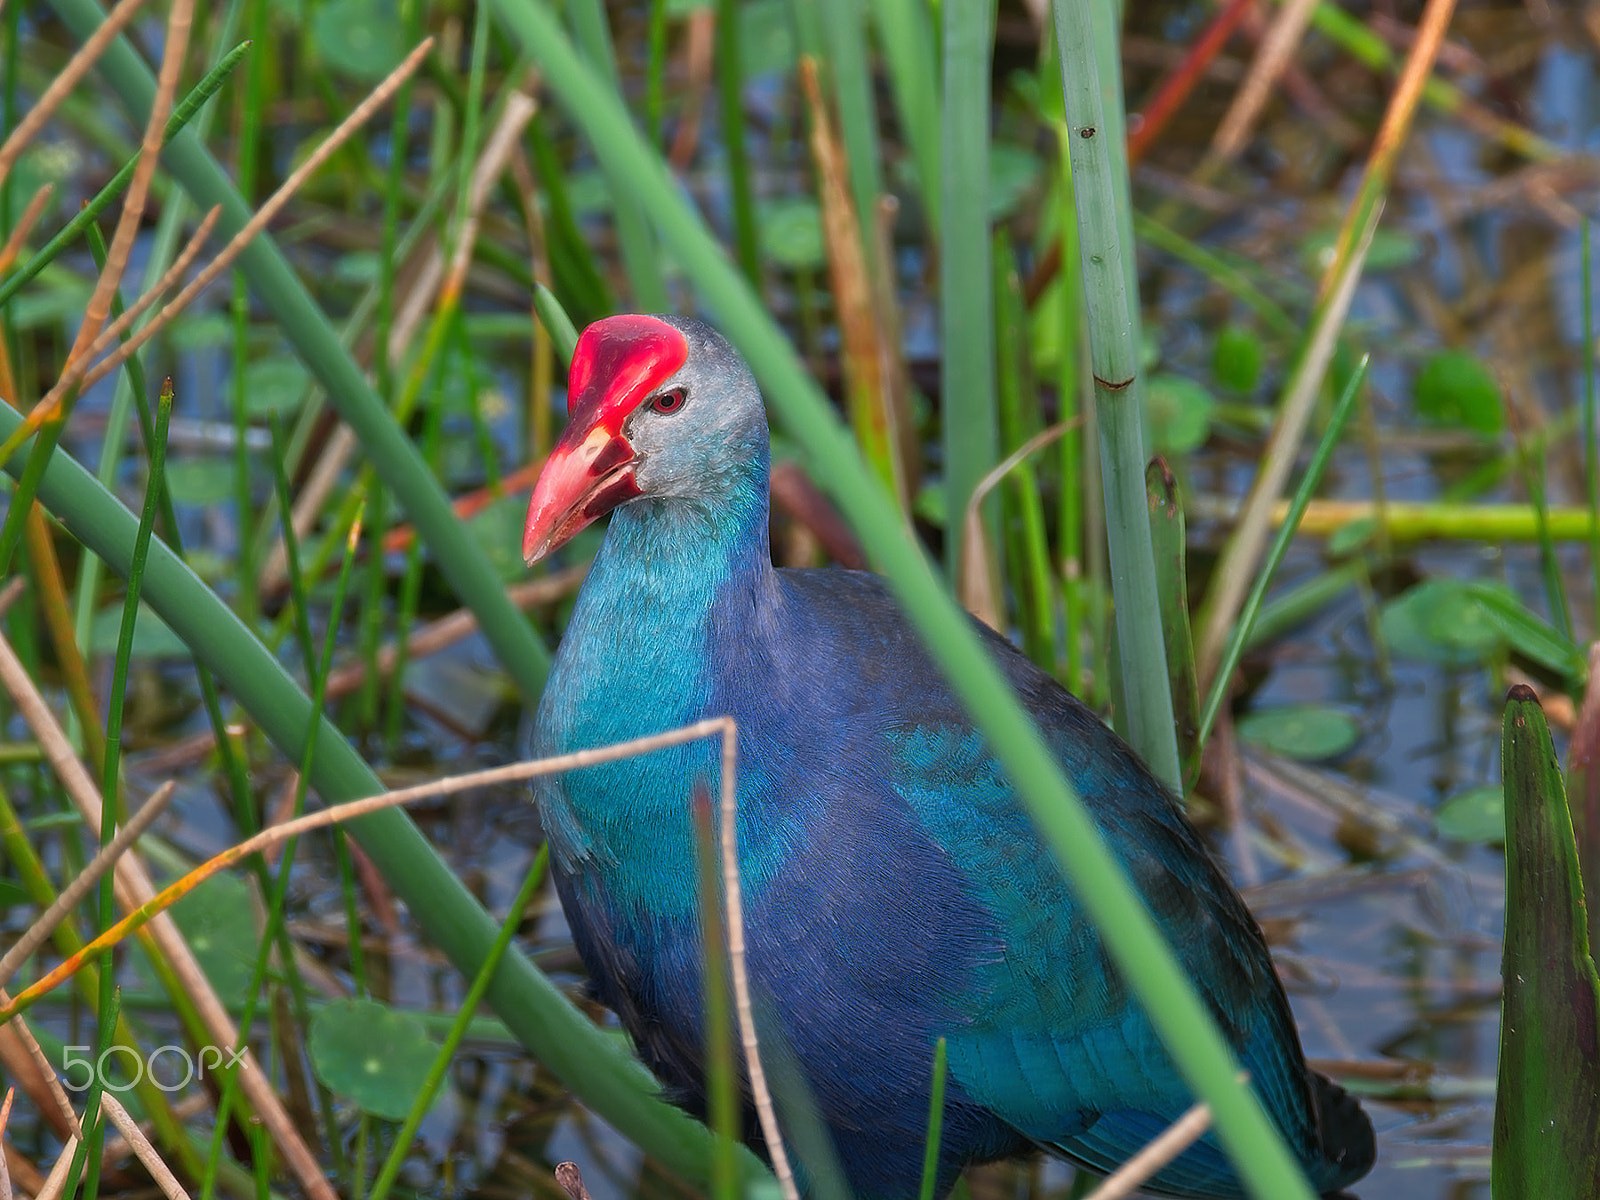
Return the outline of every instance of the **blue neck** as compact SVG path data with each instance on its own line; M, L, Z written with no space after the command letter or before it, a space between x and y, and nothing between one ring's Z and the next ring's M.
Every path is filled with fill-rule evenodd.
M776 585L768 543L768 473L764 454L716 501L644 498L617 509L573 612L538 711L536 753L552 755L658 733L711 715L713 642L728 626L713 619L721 609L759 607ZM642 759L571 772L538 788L547 832L561 864L571 871L599 870L612 890L648 892L657 906L664 895L676 895L689 905L695 894L693 833L684 781L702 779L715 795L719 745L707 739L654 753Z

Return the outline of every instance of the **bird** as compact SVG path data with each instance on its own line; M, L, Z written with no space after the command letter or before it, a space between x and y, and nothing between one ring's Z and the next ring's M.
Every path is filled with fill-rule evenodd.
M769 432L761 391L743 358L708 324L675 316L613 315L586 327L568 371L568 423L534 484L522 550L531 566L605 514L611 517L564 631L533 721L532 752L542 757L608 745L725 715L737 722L737 845L751 1001L826 1133L842 1179L860 1200L909 1200L921 1191L936 1042L943 1037L948 1061L935 1188L944 1196L965 1167L1044 1149L1099 1174L1111 1172L1194 1104L1192 1096L990 750L879 576L857 570L774 567L769 543ZM1314 1189L1332 1195L1366 1174L1375 1159L1374 1129L1356 1099L1307 1066L1290 1009L1259 926L1172 795L1099 717L1001 637L973 623L1164 933ZM704 740L536 780L535 794L556 887L594 998L615 1013L671 1100L704 1118L703 967L693 797L717 792L720 746ZM1242 1197L1245 1185L1211 1133L1152 1176L1147 1191L1176 1197Z

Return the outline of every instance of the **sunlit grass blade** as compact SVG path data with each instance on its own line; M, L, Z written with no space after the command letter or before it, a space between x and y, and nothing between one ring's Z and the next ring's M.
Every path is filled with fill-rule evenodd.
M1600 1174L1600 983L1589 949L1584 898L1562 776L1542 709L1532 689L1518 684L1510 689L1503 721L1502 756L1506 817L1506 901L1501 1032L1491 1177L1495 1200L1528 1200L1589 1195Z
M540 322L550 337L559 362L565 367L570 361L577 342L578 333L571 319L552 291L541 284L536 284L534 291L534 306Z

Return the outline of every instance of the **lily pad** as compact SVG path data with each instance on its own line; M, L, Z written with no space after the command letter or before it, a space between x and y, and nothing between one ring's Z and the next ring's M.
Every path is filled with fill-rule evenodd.
M287 415L299 409L305 397L309 379L307 369L295 359L285 356L276 356L251 362L245 369L244 396L246 411L252 417L265 419L271 411Z
M421 1091L439 1049L416 1019L369 999L339 1000L314 1013L308 1045L309 1055L318 1080L337 1094L348 1097L370 1115L399 1122L408 1115Z
M132 657L149 659L190 657L188 648L155 612L141 603L135 620ZM90 629L89 648L92 654L110 655L116 653L122 614L121 601L104 607L95 614Z
M1458 840L1483 844L1503 844L1505 837L1505 809L1503 788L1496 784L1467 789L1450 797L1435 812L1435 824L1441 834Z
M1183 376L1162 373L1151 377L1145 394L1145 413L1149 435L1147 448L1153 452L1177 457L1194 451L1204 444L1209 436L1215 401L1204 386Z
M1478 665L1498 651L1505 641L1502 629L1464 583L1447 579L1432 579L1416 585L1384 606L1379 619L1379 630L1393 653L1411 659L1462 668Z
M824 264L824 243L819 209L816 202L807 198L792 198L761 205L759 211L760 237L763 254L778 265L791 269L816 269Z
M1260 339L1253 331L1243 326L1229 325L1220 331L1214 348L1212 366L1218 384L1237 392L1251 393L1259 380L1264 355Z
M1449 350L1435 355L1424 365L1414 381L1414 397L1418 413L1433 424L1449 428L1461 428L1492 436L1500 433L1504 422L1504 405L1499 385L1479 358L1465 351Z
M223 996L239 1000L244 996L252 979L260 939L250 886L235 875L219 874L204 881L196 889L173 906L172 915L214 988Z
M1360 738L1360 727L1348 713L1332 707L1319 705L1295 705L1262 710L1250 713L1239 721L1237 731L1241 738L1283 756L1304 761L1315 761L1337 757L1352 748Z
M404 52L401 23L395 5L381 0L332 0L316 9L311 26L312 41L323 60L335 71L362 82L375 83L382 79L399 64Z
M167 486L175 502L192 505L214 505L230 499L234 492L234 465L231 460L219 457L177 459L166 464L165 475Z

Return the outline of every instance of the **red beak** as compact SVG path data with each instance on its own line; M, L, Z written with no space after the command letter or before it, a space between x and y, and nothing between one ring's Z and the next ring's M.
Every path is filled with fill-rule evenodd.
M641 494L633 473L639 458L621 430L625 421L653 390L683 365L689 348L683 333L665 321L649 316L622 315L595 322L579 338L569 371L569 424L547 461L532 494L523 540L523 558L530 565L552 552L597 518Z
M525 562L531 565L561 546L589 524L624 501L641 495L634 478L635 455L632 447L620 431L613 432L600 423L586 426L576 422L570 424L549 456L533 491L524 532L522 551Z

